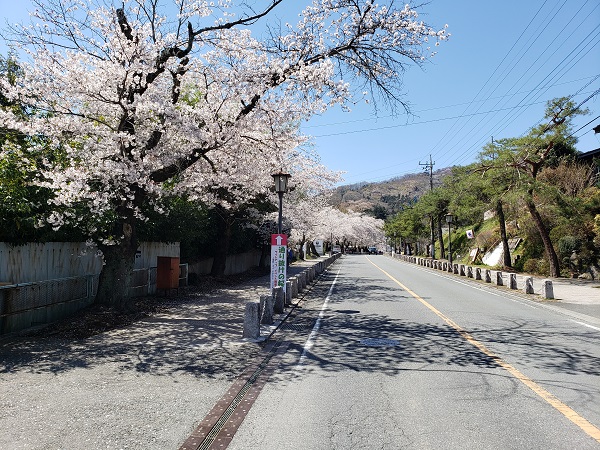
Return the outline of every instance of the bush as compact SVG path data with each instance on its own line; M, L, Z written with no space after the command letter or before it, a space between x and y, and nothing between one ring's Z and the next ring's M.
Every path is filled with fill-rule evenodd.
M543 275L547 276L550 272L549 267L549 262L545 259L541 259L531 258L524 261L522 268L523 272L535 275Z
M560 238L558 242L557 249L561 258L569 258L573 251L579 251L581 247L581 240L577 237L568 235Z

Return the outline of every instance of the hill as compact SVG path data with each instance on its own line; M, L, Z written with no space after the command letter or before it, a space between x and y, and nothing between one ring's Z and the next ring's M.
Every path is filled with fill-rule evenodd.
M332 205L337 207L344 211L350 210L369 214L382 219L392 216L407 206L413 204L426 192L430 189L430 181L428 173L423 172L406 175L381 182L369 183L365 182L341 186L334 190L331 200ZM434 187L440 185L444 177L451 173L451 168L444 168L433 173L433 179Z

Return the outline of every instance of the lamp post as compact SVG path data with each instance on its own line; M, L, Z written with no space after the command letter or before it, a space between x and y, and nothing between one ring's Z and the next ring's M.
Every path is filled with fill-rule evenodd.
M452 263L451 242L451 225L454 220L454 216L452 214L448 213L445 217L446 221L448 225L448 236L449 240L448 245L448 254L450 268L449 269L450 271L452 267Z
M283 194L288 191L288 182L291 175L283 172L281 169L279 173L271 174L274 180L275 188L275 192L278 193L279 199L279 206L278 229L278 234L282 234L282 208Z

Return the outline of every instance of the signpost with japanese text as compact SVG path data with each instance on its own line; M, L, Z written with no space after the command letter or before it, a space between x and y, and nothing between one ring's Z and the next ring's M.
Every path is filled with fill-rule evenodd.
M271 234L271 289L279 286L286 290L287 262L287 235L283 234Z

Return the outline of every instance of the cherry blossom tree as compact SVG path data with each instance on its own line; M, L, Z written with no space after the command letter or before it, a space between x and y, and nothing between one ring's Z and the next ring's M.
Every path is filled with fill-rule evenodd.
M61 159L47 159L39 183L54 190L52 224L56 228L68 222L82 225L97 217L87 232L101 244L105 259L97 301L116 307L126 307L136 246L136 223L144 218L141 207L163 196L185 191L206 192L206 186L255 184L256 174L281 165L296 130L290 125L337 104L345 106L365 96L401 105L401 73L408 65L425 63L433 53L431 47L448 38L445 29L434 29L421 21L415 8L389 0L314 0L300 12L298 24L276 25L273 14L284 6L301 9L303 1L269 0L261 10L253 10L248 3L231 0L172 0L170 5L160 0L125 0L122 7L98 6L97 0L35 0L31 26L14 26L2 35L28 52L28 61L23 63L24 77L16 84L0 84L4 97L32 107L38 114L26 120L7 111L0 112L1 125L29 135L45 135ZM232 182L230 172L247 169L247 176ZM76 212L83 206L88 210L87 218Z

